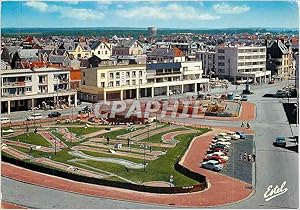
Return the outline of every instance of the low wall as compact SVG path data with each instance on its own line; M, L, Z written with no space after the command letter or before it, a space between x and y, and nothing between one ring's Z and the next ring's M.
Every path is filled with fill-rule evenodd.
M191 171L178 163L174 164L175 170L176 170L190 178L191 178L199 182L199 184L190 186L174 187L160 187L140 185L115 181L100 179L91 177L87 177L76 174L70 173L56 169L47 167L42 165L38 165L34 163L28 162L22 160L18 160L13 158L2 155L2 161L6 162L35 171L52 175L72 180L80 182L107 186L127 189L132 190L145 192L167 194L186 193L200 191L204 190L207 186L207 182L206 177L202 175L195 172Z

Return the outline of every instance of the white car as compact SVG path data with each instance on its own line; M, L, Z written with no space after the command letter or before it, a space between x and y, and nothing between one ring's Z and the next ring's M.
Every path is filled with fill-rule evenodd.
M4 124L12 122L11 121L9 118L5 117L1 117L1 124Z
M233 99L236 100L241 100L242 97L239 95L235 95Z
M217 171L217 172L222 170L223 169L223 165L219 164L219 162L215 160L211 160L204 162L201 164L201 168L202 167L210 170Z
M222 138L228 135L225 133L220 133L216 135L215 134L215 139L220 138Z
M27 117L26 120L28 121L42 119L43 118L41 114L39 113L34 113L36 114L32 114L32 115Z
M236 134L236 132L228 132L227 134L229 135L232 140L236 140L240 139L240 135Z

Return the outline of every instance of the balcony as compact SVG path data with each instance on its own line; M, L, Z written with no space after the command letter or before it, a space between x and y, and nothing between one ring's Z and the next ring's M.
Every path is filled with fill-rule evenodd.
M5 87L11 86L16 87L21 86L25 86L25 82L23 81L18 81L14 82L4 82L3 85Z

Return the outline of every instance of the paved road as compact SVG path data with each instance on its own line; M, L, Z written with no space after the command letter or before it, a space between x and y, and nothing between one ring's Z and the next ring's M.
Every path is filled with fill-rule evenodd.
M252 126L256 133L255 137L256 153L256 175L255 173L256 185L253 187L257 190L252 197L242 202L221 207L224 208L298 208L299 205L298 200L299 195L298 182L298 153L286 149L273 147L272 143L276 136L293 136L282 106L281 99L273 98L263 98L264 93L274 93L279 87L283 87L286 83L277 83L279 84L257 86L253 87L254 95L249 96L249 101L256 103L257 112L257 116L256 120L252 122ZM2 178L2 192L3 200L6 201L36 208L160 208L160 206L139 204L137 203L127 202L89 197L71 193L62 192L51 190L14 181L6 178ZM287 192L267 202L264 199L264 194L269 185L280 185L286 180ZM222 122L197 119L196 121L204 124L234 126L239 126L241 122ZM233 91L241 92L241 88ZM216 89L212 93L218 93ZM288 146L294 143L288 142ZM296 135L296 128L293 134Z

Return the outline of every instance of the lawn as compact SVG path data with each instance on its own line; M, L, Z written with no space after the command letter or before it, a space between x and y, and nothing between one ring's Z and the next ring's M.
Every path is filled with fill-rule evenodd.
M113 131L105 134L104 137L107 138L107 137L111 139L118 139L117 136L122 135L129 134L127 133L134 132L129 130L130 129L121 129L119 130ZM138 128L134 129L137 130L144 128L145 127L140 127Z
M51 144L45 139L40 135L36 133L28 133L28 137L27 134L23 134L13 137L10 138L10 140L18 141L18 138L20 142L27 143L35 145L39 145L47 147L51 146Z
M115 158L122 159L130 161L137 163L143 163L143 160L141 159L128 157L116 155L110 154L100 153L88 151L82 150L82 152L88 155L96 157L102 157Z
M185 128L175 128L177 129L167 131L165 132L159 133L152 136L149 136L149 140L148 141L148 137L142 140L141 141L141 142L154 143L161 143L161 139L163 135L171 132L177 131L188 130ZM151 131L150 132L151 134Z
M63 135L55 130L50 131L52 132L52 134L61 140L69 147L77 146L81 144L83 142L85 141L75 142L66 141L66 139L64 139Z
M105 129L101 127L102 128L98 127L85 127L87 128L83 127L68 127L66 128L70 131L69 132L75 133L78 137L79 136L95 132Z
M175 186L183 186L197 184L197 181L189 178L178 172L174 168L174 164L182 157L189 145L194 136L194 132L190 134L183 134L174 138L179 141L176 147L168 150L166 155L162 156L156 160L152 161L149 161L145 171L142 169L133 170L135 169L127 169L123 166L116 164L109 163L105 163L94 161L88 160L84 161L85 164L99 169L113 173L125 178L138 183L142 183L152 181L169 181L170 175L173 175L174 179ZM203 129L198 132L199 135L208 131L208 129Z

